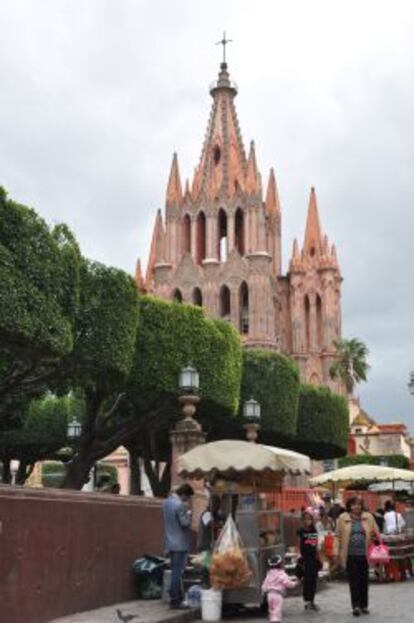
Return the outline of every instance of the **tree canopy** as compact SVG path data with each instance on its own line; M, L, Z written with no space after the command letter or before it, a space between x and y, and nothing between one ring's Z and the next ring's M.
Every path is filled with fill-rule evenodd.
M57 362L72 349L73 341L72 329L79 296L79 273L80 253L74 237L66 226L60 225L50 230L43 220L32 210L8 199L4 190L0 188L0 404L0 418L7 410L9 401L24 394L33 395L44 391L46 378Z
M348 406L345 398L332 392L326 387L320 387L305 384L300 386L299 397L297 433L295 443L296 449L316 459L332 458L346 455L349 429L349 419Z
M197 418L210 439L215 438L233 421L238 409L242 365L241 342L238 334L228 322L208 318L200 307L168 302L149 296L140 296L140 325L138 333L134 362L128 382L126 408L136 419L138 429L135 436L128 445L131 453L144 459L148 474L156 491L164 491L168 484L164 482L161 490L158 476L151 467L151 460L164 460L169 463L171 456L169 433L175 421L180 415L178 378L180 369L190 362L197 368L200 376L201 401L197 408Z
M252 397L261 404L261 437L265 437L270 443L272 439L280 441L283 437L292 438L296 435L298 412L299 375L296 364L285 355L275 352L256 349L246 349L243 353L243 372L241 390L240 416L242 417L243 402Z

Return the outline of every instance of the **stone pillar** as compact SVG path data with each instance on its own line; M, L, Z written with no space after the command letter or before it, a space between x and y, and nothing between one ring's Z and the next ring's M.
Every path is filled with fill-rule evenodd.
M227 248L228 255L231 253L234 248L235 244L235 217L234 212L229 212L227 216L227 238L228 244L227 242L228 250Z
M195 406L200 399L196 396L181 396L180 401L183 405L184 418L178 421L175 428L170 432L170 436L172 447L172 456L171 483L172 487L176 486L184 482L184 479L180 478L177 473L179 457L195 447L205 442L205 434L202 430L201 425L192 417L195 412Z

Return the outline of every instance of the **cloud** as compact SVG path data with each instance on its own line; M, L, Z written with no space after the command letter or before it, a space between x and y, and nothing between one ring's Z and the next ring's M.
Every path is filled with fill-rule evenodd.
M286 268L293 237L303 237L309 188L316 185L322 222L331 240L337 244L343 275L343 315L345 335L361 337L370 347L372 367L369 383L360 390L364 405L375 418L411 421L413 406L406 387L409 369L414 368L413 322L414 290L412 283L413 250L414 88L413 3L406 1L334 3L321 0L283 2L159 0L90 0L83 2L56 0L3 0L0 6L0 181L15 199L33 206L50 222L65 220L74 230L86 255L133 272L137 255L146 258L156 208L162 207L172 153L177 149L183 176L190 176L198 160L211 102L207 87L217 74L220 50L214 46L225 26L234 42L229 46L230 70L240 89L236 102L245 143L254 138L264 179L270 166L275 167L283 209L283 255Z

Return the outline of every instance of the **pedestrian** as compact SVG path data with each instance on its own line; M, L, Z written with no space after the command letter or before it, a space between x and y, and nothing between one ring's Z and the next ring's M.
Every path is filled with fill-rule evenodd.
M282 617L283 602L287 589L295 588L298 584L298 580L289 578L283 567L283 558L279 555L271 557L268 561L268 571L262 586L262 591L266 596L268 607L270 623L281 623Z
M384 507L384 534L397 534L402 532L405 527L405 521L401 514L396 511L395 503L390 500L386 500Z
M339 550L339 561L343 569L346 568L350 592L353 615L358 617L362 614L369 614L368 603L368 583L369 573L368 552L371 542L380 542L380 536L373 514L363 511L363 500L356 495L347 500L345 513L341 514L337 522L337 534Z
M331 506L331 507L328 512L329 517L333 520L334 526L335 527L336 527L336 523L341 514L345 513L345 509L341 501L341 499L337 498L336 498Z
M300 565L302 569L303 581L303 592L304 606L306 610L311 610L318 611L319 607L315 603L315 597L317 586L318 573L321 568L321 564L318 553L318 535L314 521L318 518L317 512L309 506L303 513L302 518L303 526L298 530L298 535L300 539L300 547L301 561Z
M334 566L335 545L334 540L335 540L334 533L334 521L327 513L325 506L321 505L318 510L318 520L314 523L317 530L319 543L320 559L323 567L327 564L329 576L330 576Z
M385 524L384 515L385 511L380 507L378 507L375 512L374 514L374 518L377 524L378 529L380 533L383 533L384 529L384 522Z
M225 522L225 517L221 512L221 501L220 497L216 495L212 495L207 507L200 516L197 538L197 550L202 553L204 558L203 563L203 574L202 583L205 588L209 588L209 565L213 546Z
M190 484L183 484L170 494L168 498L164 501L163 510L165 537L165 549L170 558L171 568L170 601L170 607L174 609L184 609L188 607L184 603L184 594L182 582L182 578L185 568L190 547L191 524L192 520L191 501L194 491Z

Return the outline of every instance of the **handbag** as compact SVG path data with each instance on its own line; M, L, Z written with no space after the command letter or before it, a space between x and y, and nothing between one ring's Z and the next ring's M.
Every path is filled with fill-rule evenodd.
M390 555L388 546L381 541L377 544L371 543L368 550L368 559L370 563L375 564L388 564L390 561Z

